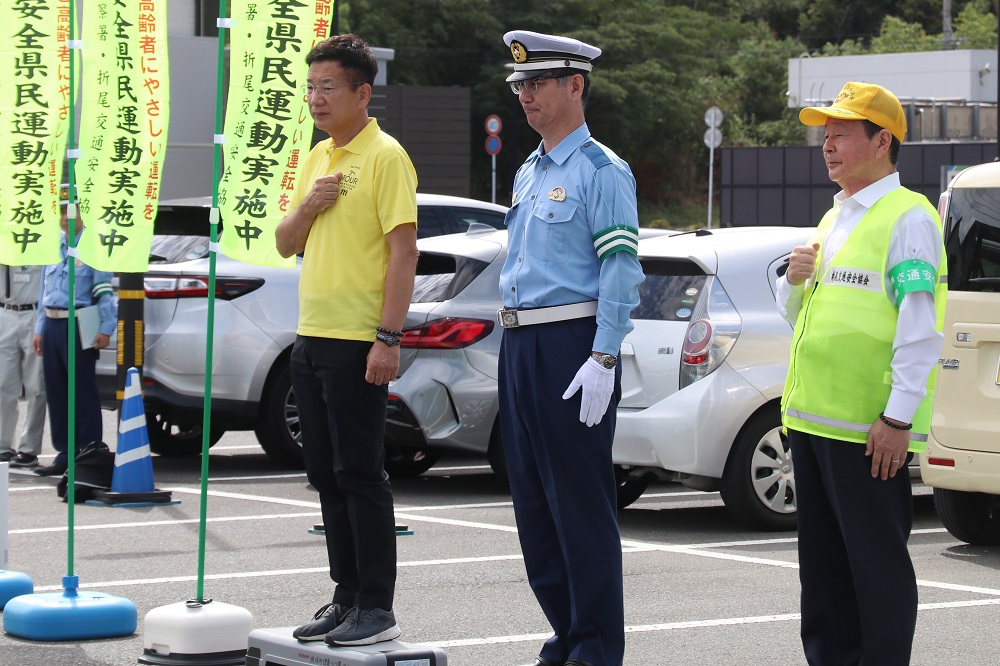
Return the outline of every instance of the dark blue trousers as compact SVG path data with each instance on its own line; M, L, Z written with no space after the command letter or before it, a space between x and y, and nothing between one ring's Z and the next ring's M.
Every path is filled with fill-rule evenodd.
M504 330L499 361L499 385L501 425L518 533L530 586L554 632L539 654L557 665L569 658L581 659L599 666L621 666L624 653L622 554L616 511L616 485L611 457L617 405L620 398L620 368L612 401L601 423L590 428L579 421L580 392L567 401L561 398L579 368L591 354L597 324L594 317Z
M891 479L871 478L871 459L863 454L866 446L788 430L794 465L798 518L798 545L801 587L801 636L807 661L811 666L892 666L909 664L917 613L917 585L907 543L912 523L912 500L909 471L905 466Z
M365 380L367 356L372 346L370 342L298 336L293 346L291 361L292 382L299 413L307 478L319 494L331 575L336 584L333 602L347 608L392 610L397 562L395 521L391 488L384 466L384 432L388 391L387 386L375 386Z
M68 386L69 372L68 319L45 318L42 331L42 359L52 444L57 453L53 464L67 464L69 431L68 420ZM81 349L79 331L75 332L75 450L78 451L89 444L103 439L103 428L100 399L96 381L96 363L99 352L93 348Z

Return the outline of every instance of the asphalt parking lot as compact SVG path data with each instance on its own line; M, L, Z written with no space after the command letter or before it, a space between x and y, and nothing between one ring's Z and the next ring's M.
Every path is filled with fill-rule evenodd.
M804 664L798 637L798 592L795 533L751 533L730 518L717 494L696 492L671 484L658 485L620 515L625 570L627 665ZM413 530L413 535L400 537L396 613L405 641L434 645L446 651L451 666L518 666L531 663L547 633L547 625L527 587L509 497L493 480L485 460L451 457L417 479L394 481L397 521ZM257 628L291 626L309 619L331 594L322 538L307 532L320 518L318 503L303 474L273 467L250 433L228 433L212 450L210 461L205 596L250 610ZM156 486L173 490L178 506L131 509L77 505L74 565L82 587L131 599L139 609L139 629L130 637L79 642L34 642L0 634L0 665L134 665L142 652L142 617L153 608L187 600L196 594L200 460L154 458ZM920 607L913 663L940 666L996 663L995 627L1000 619L1000 551L961 545L944 530L936 516L928 487L915 485L916 522L910 543L920 585ZM55 481L13 471L10 482L9 568L32 576L37 592L58 591L67 568L66 505L56 500ZM113 413L105 412L105 430L113 443Z

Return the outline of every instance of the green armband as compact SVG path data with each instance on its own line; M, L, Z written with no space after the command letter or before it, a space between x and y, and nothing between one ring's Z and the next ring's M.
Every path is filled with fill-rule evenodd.
M918 291L927 291L934 295L936 279L936 271L930 263L917 259L902 261L889 271L889 276L897 306L905 294Z

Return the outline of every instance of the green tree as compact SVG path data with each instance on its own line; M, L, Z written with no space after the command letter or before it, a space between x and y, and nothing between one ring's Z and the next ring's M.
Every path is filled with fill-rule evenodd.
M989 11L990 3L986 0L977 0L966 5L959 13L953 22L953 29L954 37L958 40L960 48L996 50L998 46L997 29L997 17Z
M876 54L914 52L923 51L940 50L942 46L939 40L932 36L928 36L919 24L906 22L893 16L888 16L883 19L879 35L871 40L871 53Z

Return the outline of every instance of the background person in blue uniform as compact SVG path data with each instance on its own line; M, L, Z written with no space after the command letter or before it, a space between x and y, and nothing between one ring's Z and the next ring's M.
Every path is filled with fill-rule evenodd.
M781 407L794 462L798 516L798 548L801 589L801 636L806 659L811 666L873 665L898 666L909 664L917 614L917 582L907 546L913 511L907 451L920 451L926 442L935 371L941 348L947 266L938 216L925 197L901 187L896 165L899 148L906 134L906 116L896 96L878 85L847 82L831 107L807 107L798 116L805 125L826 126L823 153L830 179L842 188L817 230L814 243L793 249L787 273L777 281L776 297L781 314L795 327L790 366ZM913 270L917 279L899 280Z
M600 49L573 39L515 30L503 36L514 58L514 73L507 78L530 123L543 140L516 174L512 206L508 214L509 247L499 284L505 309L497 313L504 330L499 365L501 424L518 532L530 585L555 634L543 645L535 666L621 666L624 653L624 631L621 546L616 514L616 484L611 457L621 372L616 360L622 340L632 328L630 312L639 302L637 286L644 279L637 255L638 227L634 178L627 164L591 137L584 114L590 86L589 73Z
M52 443L58 454L50 466L37 467L33 473L43 476L61 475L67 468L68 442L68 390L69 368L68 346L69 268L67 211L64 207L61 223L63 232L60 243L61 262L44 268L33 345L34 351L42 357ZM96 270L75 259L75 305L77 309L97 304L100 320L99 332L91 340L81 341L79 326L75 334L75 447L77 452L93 441L101 441L103 437L102 415L95 371L99 350L107 347L117 324L117 308L113 298L110 273ZM74 216L77 246L83 225L79 217ZM83 348L82 343L88 343L88 348Z

